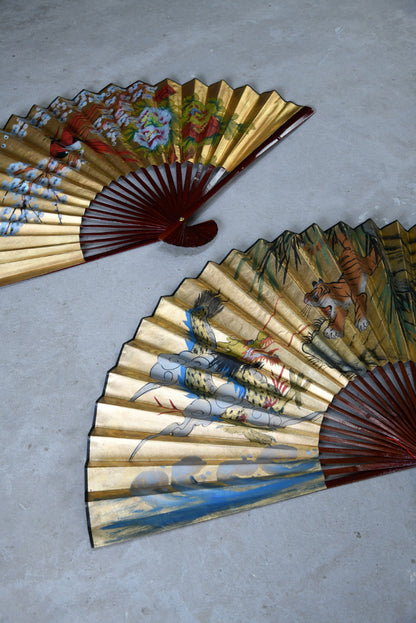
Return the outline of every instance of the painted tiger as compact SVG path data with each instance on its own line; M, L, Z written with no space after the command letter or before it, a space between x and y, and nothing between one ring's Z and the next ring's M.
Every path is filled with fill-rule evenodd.
M366 257L361 256L353 247L351 242L345 236L339 235L338 240L341 244L343 249L339 258L339 264L342 272L340 278L335 282L326 283L321 279L317 282L312 283L313 289L305 295L304 300L305 304L322 309L329 319L329 323L324 332L325 338L334 339L343 336L344 332L345 321L350 305L354 304L355 325L359 331L365 330L369 324L367 317L367 296L366 292L367 278L375 272L381 258L374 247Z

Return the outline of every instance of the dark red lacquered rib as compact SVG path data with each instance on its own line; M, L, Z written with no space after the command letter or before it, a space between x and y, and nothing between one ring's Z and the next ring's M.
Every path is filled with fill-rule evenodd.
M122 250L161 239L173 244L185 246L197 246L207 242L216 235L217 227L213 221L189 227L181 216L182 212L202 197L214 171L212 166L198 167L189 162L185 166L185 186L183 182L182 164L178 163L174 165L174 177L171 167L167 164L142 170L113 183L99 194L85 213L80 232L80 240L86 261L116 251L117 247ZM166 178L161 174L164 170Z
M342 422L345 426L370 428L374 422L378 429L382 429L388 432L394 424L396 431L415 439L414 419L412 423L412 407L414 416L414 408L409 402L405 402L393 389L390 379L386 373L386 369L393 377L396 369L388 363L384 369L379 368L378 373L391 389L391 394L386 391L377 378L372 372L368 372L366 377L356 377L352 389L360 394L361 401L357 402L357 398L350 389L351 383L336 396L332 404L331 413L328 413L328 418ZM376 384L376 388L371 387L366 378ZM333 412L340 413L342 417L337 419ZM413 403L414 391L408 395ZM399 412L401 416L399 420L396 416ZM341 407L339 403L344 404L345 408ZM365 387L364 391L361 386Z
M169 164L145 167L122 178L123 182L115 181L98 195L86 211L82 221L80 238L81 246L86 262L115 252L118 244L121 250L161 240L177 245L194 246L206 243L216 235L217 227L213 221L190 226L186 222L197 210L237 174L260 156L269 146L279 141L314 113L310 107L303 107L260 145L231 172L225 172L210 188L208 184L215 169L212 165L194 165L190 162L174 164L175 178ZM185 176L181 165L185 163ZM127 226L131 220L131 229Z
M335 396L323 419L320 432L319 451L321 465L327 486L330 487L394 471L416 466L416 367L413 362L392 364L387 364L353 380Z

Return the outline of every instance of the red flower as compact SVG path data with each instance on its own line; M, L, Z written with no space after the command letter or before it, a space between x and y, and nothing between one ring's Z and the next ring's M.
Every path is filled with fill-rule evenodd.
M155 102L159 102L165 99L171 95L175 93L175 91L169 84L165 84L158 89L153 98Z
M184 139L186 138L190 138L194 139L197 144L201 143L205 138L209 138L216 134L220 130L220 125L218 119L212 114L207 123L202 127L195 124L190 121L184 126L182 134Z

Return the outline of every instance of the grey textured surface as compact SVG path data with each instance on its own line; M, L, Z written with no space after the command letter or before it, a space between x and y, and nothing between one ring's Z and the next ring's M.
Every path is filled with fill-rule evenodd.
M297 621L328 623L414 623L416 619L416 479L412 470L119 545L91 551L84 512L84 467L88 433L107 370L114 365L123 342L131 338L141 317L151 314L160 295L170 294L184 277L197 275L209 259L220 261L232 247L245 249L260 236L274 237L287 228L299 231L314 221L326 228L341 219L354 226L369 216L380 226L397 217L407 228L416 222L415 181L415 64L416 4L409 0L352 0L344 4L326 0L287 2L241 0L237 2L73 0L69 2L42 0L0 0L0 124L13 113L25 115L33 104L48 105L58 94L71 98L83 88L98 90L111 82L126 86L138 78L154 83L168 76L183 83L196 75L208 84L223 78L235 87L248 83L259 91L277 89L285 98L317 108L315 116L249 169L204 210L220 224L220 234L211 244L198 250L181 252L160 243L0 290L1 334L1 418L0 623L219 623L290 623Z

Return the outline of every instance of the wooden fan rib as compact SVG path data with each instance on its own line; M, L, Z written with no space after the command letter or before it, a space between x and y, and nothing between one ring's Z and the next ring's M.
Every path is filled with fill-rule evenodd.
M331 410L326 414L329 420L344 422L346 426L353 425L366 428L376 427L380 424L389 430L390 418L383 415L374 403L369 404L362 400L357 400L353 393L349 400L346 396L347 391L344 391L336 396L331 406ZM334 412L338 413L341 417L336 418ZM390 413L394 416L394 410Z
M95 198L94 203L100 200L112 201L116 202L120 199L129 205L141 207L146 209L157 205L161 200L145 192L141 191L131 183L127 187L128 178L121 178L115 182L113 182L108 186ZM121 183L122 180L124 184Z
M170 189L168 184L165 180L163 176L159 167L154 167L153 172L155 173L156 177L158 183L149 176L149 172L146 170L143 171L143 174L151 179L153 184L154 184L154 188L158 189L161 193L161 197L163 197L163 202L161 202L161 209L166 211L168 213L172 212L174 217L176 207L175 203L176 189L172 180L172 189ZM164 171L167 172L167 169Z
M120 217L125 216L126 218L131 217L134 221L138 215L141 215L150 221L153 220L157 223L163 223L168 221L160 209L160 205L150 200L136 201L132 201L127 195L124 201L122 194L118 199L111 198L111 195L103 194L98 199L97 197L86 212L86 219L98 213L97 206L99 206L101 213L104 208L106 212L112 212L116 214Z
M415 458L401 446L386 442L381 439L363 436L362 440L344 438L341 443L340 438L322 434L320 437L319 453L320 459L325 464L333 462L338 463L342 462L347 456L352 463L360 456L368 457L391 458L396 458L401 461L404 458ZM332 455L336 457L331 460Z
M87 248L94 242L98 247L101 244L105 245L109 242L119 242L123 244L128 244L131 242L139 240L144 236L150 234L157 235L157 229L155 233L154 228L148 227L146 228L139 226L136 228L127 228L126 230L110 228L98 228L86 233L81 231L80 236L81 243Z
M412 425L407 422L405 417L402 417L399 422L397 418L397 413L405 414L406 408L405 403L395 391L393 396L388 393L375 376L370 373L371 379L376 385L378 390L377 400L373 400L369 394L363 394L366 398L367 404L370 402L378 412L380 418L383 418L379 404L384 409L387 417L387 424L398 430L404 434L412 434L413 428L412 430ZM368 384L361 377L356 381L365 386L367 390L371 392L371 388L368 389ZM356 385L355 389L360 389ZM391 386L390 380L388 383ZM382 370L379 372L383 374Z
M409 424L409 430L412 426L414 431L415 417L415 410L416 402L412 404L409 404L409 395L406 393L406 399L404 399L405 388L400 378L396 372L396 368L390 364L386 368L379 371L380 374L390 390L390 397L392 393L394 397L394 402L398 408L404 421ZM389 395L385 386L384 388L382 384L377 378L377 385L384 390L382 391L386 397ZM390 376L393 376L399 388L397 389ZM388 369L389 374L386 374L386 369Z
M186 170L184 179L183 183L182 196L184 203L188 204L189 202L189 192L191 188L191 183L194 166L193 164L189 163L188 163L184 166L186 166ZM181 170L181 167L177 167L180 168Z
M91 208L83 220L83 228L89 230L90 226L98 228L101 226L105 227L112 223L115 228L119 224L125 224L128 228L132 223L135 228L141 223L145 224L149 222L158 222L156 218L152 218L144 209L139 209L133 206L131 210L126 207L126 210L113 208L122 208L121 203L118 207L112 202L97 201Z
M124 250L129 250L155 242L159 237L151 231L147 232L141 232L141 235L136 237L132 237L128 240L122 239L116 239L112 241L99 239L86 240L83 244L83 248L82 252L85 261L91 261L99 257L102 257L114 254Z
M175 172L176 184L177 202L179 206L183 206L187 196L186 190L184 193L183 183L182 172L182 164L177 161L174 166L175 166ZM188 162L186 166L188 170L192 166Z
M330 410L325 414L325 418L331 421L335 421L341 424L347 428L352 428L353 430L374 431L381 429L387 435L394 435L394 427L392 430L392 421L387 417L382 416L377 410L371 410L367 407L366 409L358 409L354 406L355 414L351 410L351 406L345 410L333 403ZM403 435L406 435L406 430L399 428L399 432ZM342 415L340 417L336 418L333 413L335 411Z
M396 443L382 432L375 429L371 430L356 432L352 430L333 427L324 422L319 437L319 442L320 452L330 453L335 452L342 452L345 447L346 450L355 448L358 450L362 448L374 449L376 452L380 449L402 454L404 448Z
M167 201L166 194L166 190L158 185L154 176L156 176L157 167L153 167L151 170L154 175L153 177L150 173L148 169L141 169L137 172L133 172L131 175L145 190L155 202L161 206L165 205ZM126 178L126 182L133 187L132 181L130 178ZM134 190L137 192L137 186Z
M408 361L408 366L410 371L410 375L408 375L404 364L401 360L397 364L400 370L402 377L404 383L406 387L406 392L412 401L413 404L416 404L416 369L415 365L413 361Z
M162 227L164 222L156 206L148 205L128 204L114 201L103 196L103 199L95 200L88 209L83 220L83 227L88 228L90 223L99 223L101 219L105 221L109 221L131 223L136 225L140 222L145 223L153 223Z
M89 239L95 239L99 245L101 236L103 243L110 236L118 240L127 242L132 239L140 240L142 232L144 234L151 232L158 236L161 230L159 223L154 223L148 219L136 219L134 226L115 220L110 219L106 220L102 219L92 219L87 221L80 233L80 241L84 242Z
M125 244L116 244L110 245L102 244L96 247L88 248L84 247L83 252L83 257L85 262L93 261L96 259L113 255L123 251L129 251L148 244L154 243L158 238L150 234L142 236L139 240Z
M370 409L376 413L380 413L380 406L384 409L387 414L394 415L398 407L400 409L404 407L404 403L396 393L396 397L400 399L397 401L385 388L379 381L379 379L370 371L366 378L358 376L353 388L353 392L346 388L343 392L342 396L344 401L349 400L353 401L361 400L366 406L366 408ZM368 381L370 380L375 385L375 389Z
M361 428L372 430L379 428L392 439L397 441L397 434L404 439L408 439L410 443L415 443L415 436L414 429L407 425L406 421L399 420L398 413L392 410L386 414L381 413L377 408L373 409L367 405L362 409L347 403L347 410L339 408L336 403L341 397L337 396L329 411L325 415L326 419L337 421L346 427ZM334 410L340 413L342 417L334 418L333 412ZM354 411L359 413L354 416Z
M208 193L206 190L206 186L209 182L212 171L211 167L203 168L203 173L201 177L197 174L193 179L189 192L187 195L187 203L183 205L179 205L177 201L173 201L173 196L171 202L173 206L171 210L172 214L175 218L171 225L166 229L161 239L169 241L169 237L177 228L182 227L183 239L186 240L186 228L183 228L186 220L194 214L205 201ZM175 244L184 244L184 241L180 242L180 241Z
M347 465L337 468L333 468L323 467L326 485L344 484L347 482L353 482L368 477L376 476L412 467L414 467L414 461L401 461L385 460L387 461L356 463L352 466Z
M151 169L155 176L150 175L149 171L147 170L140 171L140 176L137 172L134 176L139 183L152 198L159 211L161 215L167 217L168 213L166 209L168 203L171 207L174 203L174 199L176 192L175 184L173 184L173 189L174 193L171 197L167 189L166 182L162 187L157 183L156 179L159 179L160 173L158 168L154 167ZM146 177L150 185L145 183L142 177ZM174 220L174 213L169 218L170 221ZM167 165L165 165L166 172L169 168ZM130 180L127 181L131 184Z

